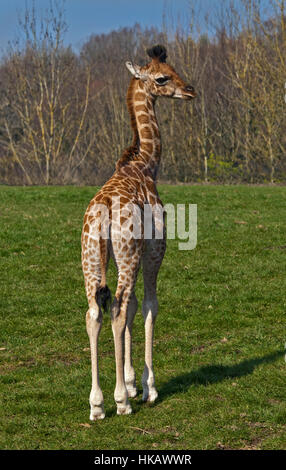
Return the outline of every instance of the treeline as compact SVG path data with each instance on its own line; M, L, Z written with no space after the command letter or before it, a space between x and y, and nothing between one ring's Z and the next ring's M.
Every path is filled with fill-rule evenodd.
M22 40L9 46L0 64L0 183L13 184L101 184L114 172L115 163L132 138L125 99L130 76L125 67L125 61L132 60L140 64L147 63L146 48L156 43L163 43L167 48L169 61L187 82L194 86L199 94L192 103L183 103L172 100L158 100L157 113L163 140L162 162L159 176L161 181L184 182L284 182L286 175L286 16L284 0L274 0L266 17L261 8L259 0L242 0L235 6L230 2L221 2L224 7L212 27L212 34L203 34L196 30L196 11L191 9L186 27L178 23L172 28L165 25L161 31L155 28L142 29L139 25L114 31L109 34L91 36L77 54L63 43L66 26L62 7L52 3L44 21L37 23L34 9L27 10L19 25L22 32Z

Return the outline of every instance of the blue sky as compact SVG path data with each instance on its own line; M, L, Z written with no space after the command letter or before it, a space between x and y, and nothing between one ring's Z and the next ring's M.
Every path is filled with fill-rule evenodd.
M77 49L92 33L103 33L125 26L132 26L137 22L144 26L148 26L153 25L161 27L162 23L163 13L166 8L175 18L179 15L182 21L186 18L189 7L189 0L70 0L66 0L66 18L69 29L66 35L66 43L71 44ZM18 15L24 12L26 4L31 5L33 0L0 0L0 50L5 49L9 40L15 39L17 32L17 21ZM49 4L50 0L35 0L35 4L38 14L43 13ZM216 0L197 0L197 3L201 3L204 11L212 8Z
M77 50L92 33L103 33L125 26L132 26L137 22L144 26L149 26L154 25L160 28L162 24L163 13L166 9L175 19L179 15L182 22L186 21L188 14L190 4L189 0L65 0L66 4L66 19L69 28L65 38L66 44L71 44ZM17 21L18 15L24 12L26 4L31 5L33 0L0 0L0 53L4 51L9 40L15 39L17 32ZM212 17L216 12L219 0L195 0L196 5L200 8L201 16L196 18L199 24L201 19L207 12ZM37 11L39 15L44 13L51 0L34 0Z

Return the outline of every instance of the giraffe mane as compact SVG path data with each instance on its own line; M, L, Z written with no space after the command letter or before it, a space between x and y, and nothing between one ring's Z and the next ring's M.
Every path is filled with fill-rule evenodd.
M132 145L126 148L123 152L120 158L116 164L116 170L118 170L122 167L129 163L130 161L135 159L138 154L139 149L138 140L139 142L139 137L136 122L135 113L133 107L133 90L136 83L136 79L132 78L127 94L127 106L131 119L131 125L133 132L133 140Z
M131 146L127 148L126 148L119 159L116 164L116 170L118 170L129 163L130 161L135 160L137 155L138 155L138 150L137 146Z

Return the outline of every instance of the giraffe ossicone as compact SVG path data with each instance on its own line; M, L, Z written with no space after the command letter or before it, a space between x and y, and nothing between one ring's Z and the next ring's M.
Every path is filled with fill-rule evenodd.
M161 155L161 139L155 112L156 99L161 96L189 100L195 97L194 88L183 81L172 66L166 63L167 53L164 46L158 45L146 51L152 60L142 67L129 61L125 64L133 76L127 92L127 105L130 116L133 138L132 145L125 150L117 162L115 172L90 202L85 214L82 233L82 265L89 308L86 315L86 326L90 341L92 378L92 386L90 394L90 419L95 420L105 418L103 396L99 382L98 353L98 340L102 323L102 307L106 305L110 295L106 282L106 273L110 256L114 261L118 271L117 287L111 307L111 318L115 349L116 373L116 383L114 395L118 414L129 414L132 410L129 399L136 395L136 376L132 361L132 332L133 322L137 309L137 301L134 290L139 268L142 263L144 286L144 297L142 305L142 312L145 324L145 364L142 377L143 393L143 401L154 401L158 396L153 368L153 343L154 327L158 309L156 290L157 276L166 250L166 239L162 203L157 192L156 181Z

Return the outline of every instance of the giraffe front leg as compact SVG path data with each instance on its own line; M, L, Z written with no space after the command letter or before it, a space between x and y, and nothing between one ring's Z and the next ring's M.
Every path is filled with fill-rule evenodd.
M89 399L90 403L90 420L95 421L99 419L103 419L105 416L103 401L103 395L99 383L98 360L98 339L101 328L102 322L102 314L97 304L90 307L86 315L86 326L90 341L91 356L92 372L92 386Z
M140 263L140 259L142 251L143 243L141 239L135 239L127 240L121 237L120 244L115 240L112 241L114 259L118 270L118 282L114 301L112 307L112 325L115 347L116 369L116 385L114 395L115 400L117 404L117 414L130 414L132 409L128 400L128 392L125 381L124 366L124 351L126 343L126 366L125 370L127 376L127 370L130 375L127 379L129 390L132 386L132 393L134 393L135 386L135 374L131 360L131 332L133 319L137 309L137 301L134 292L134 288Z
M146 241L146 250L143 257L144 297L142 307L142 312L145 324L145 365L142 378L143 394L143 401L147 401L154 402L158 395L155 385L155 380L153 368L153 341L155 321L158 313L158 304L156 292L157 287L157 277L164 255L166 247L165 237L162 239L154 239Z
M145 401L154 402L158 396L157 391L155 387L155 378L153 368L153 345L154 327L157 314L158 310L158 304L155 291L151 297L144 296L143 305L142 311L144 319L145 325L145 365L142 378L143 394L142 400Z
M125 382L128 393L128 397L132 398L136 397L137 393L136 382L136 376L134 368L132 362L132 330L134 318L137 311L138 303L137 299L134 292L133 292L130 299L127 311L127 323L125 333L125 353L124 372Z

